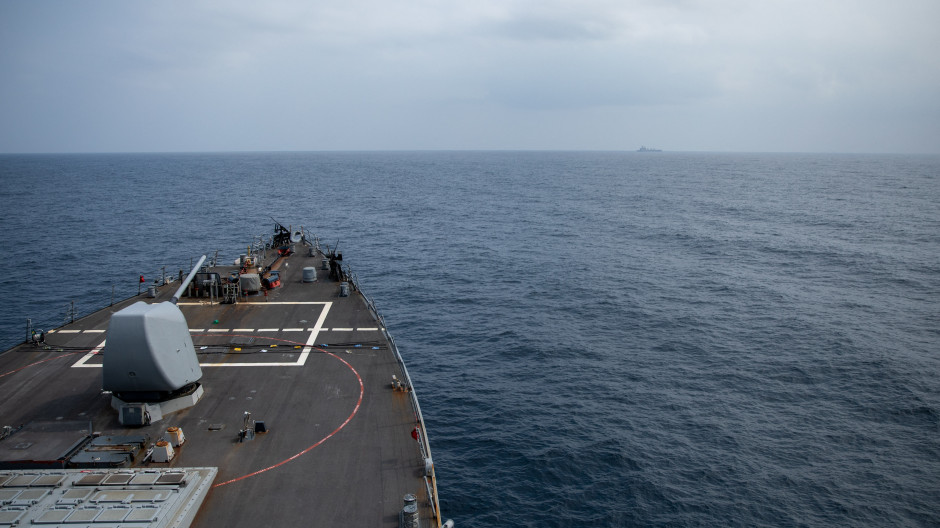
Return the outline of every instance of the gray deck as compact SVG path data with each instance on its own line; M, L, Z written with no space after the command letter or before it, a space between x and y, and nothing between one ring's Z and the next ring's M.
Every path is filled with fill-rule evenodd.
M0 426L33 425L0 441L0 460L21 459L27 450L34 459L53 458L86 424L103 435L147 435L156 442L170 426L182 427L187 440L168 464L134 462L133 467L217 467L217 476L192 526L396 526L405 493L416 494L423 526L438 526L426 488L423 459L412 433L417 421L406 394L391 389L391 376L404 377L380 325L359 293L340 298L338 282L327 280L328 271L320 270L321 257L304 257L305 250L286 258L280 267L283 286L264 295L250 296L233 305L210 303L208 298L182 298L179 305L187 320L203 372L204 397L196 406L167 416L160 422L141 428L124 428L110 405L110 395L101 391L100 349L111 313L139 300L154 302L168 300L179 284L160 287L157 299L136 298L95 313L47 334L44 348L26 344L0 354ZM243 444L236 441L247 410L253 419L264 421L268 431ZM302 269L308 265L319 269L317 283L301 283ZM23 449L27 431L40 430Z

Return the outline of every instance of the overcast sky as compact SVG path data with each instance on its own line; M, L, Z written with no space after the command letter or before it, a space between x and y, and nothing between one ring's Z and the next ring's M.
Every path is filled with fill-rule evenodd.
M574 0L352 0L82 1L2 0L0 4L0 152L63 152L444 149L519 149L632 150L644 145L673 150L841 152L940 152L940 0Z

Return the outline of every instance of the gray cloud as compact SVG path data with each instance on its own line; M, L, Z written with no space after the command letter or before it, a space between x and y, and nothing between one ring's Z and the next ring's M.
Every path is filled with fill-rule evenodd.
M940 3L914 0L899 7L875 0L851 2L639 1L486 1L466 3L414 0L392 3L364 0L340 4L282 0L271 2L172 2L156 4L98 1L47 4L23 0L0 2L0 151L462 148L631 148L651 142L668 149L897 151L940 151L940 63L934 54L940 43L932 22L940 18Z

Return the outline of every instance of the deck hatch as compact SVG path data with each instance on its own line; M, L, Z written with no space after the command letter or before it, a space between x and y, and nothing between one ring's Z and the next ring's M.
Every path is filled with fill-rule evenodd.
M156 521L159 512L159 508L148 507L134 508L124 520L126 522L144 522L151 523Z
M89 501L93 503L128 503L132 501L134 492L127 490L107 490L97 492Z
M185 483L185 473L166 473L159 478L156 482L157 485L165 485L169 484L174 485L179 485Z
M109 475L105 474L88 474L79 479L75 484L79 486L97 486Z
M130 509L118 508L111 508L103 511L94 519L94 523L109 523L122 522L128 515L131 511Z
M37 489L29 489L21 492L11 503L13 505L32 505L39 501L51 492L49 490Z
M118 473L109 475L102 481L102 485L114 486L121 485L127 485L134 476L133 474L123 473Z
M19 475L12 478L5 483L4 482L4 487L28 487L33 481L37 479L37 475L31 474L27 474L25 475Z
M123 504L146 502L153 503L166 501L170 496L171 492L168 490L106 490L98 492L88 501L94 503L125 503Z
M161 473L140 473L135 475L132 479L129 484L135 486L147 486L152 485L161 477Z
M20 494L21 490L13 489L4 489L0 491L0 505L5 505L10 503L16 496Z
M158 502L162 502L168 499L171 493L169 490L137 490L133 492L132 502L150 502L154 503Z
M35 487L56 487L60 485L66 479L66 475L43 475L38 478L31 483L30 486Z
M67 518L66 522L71 523L75 523L92 522L101 511L95 507L94 509L84 509L74 510Z
M2 510L0 513L0 525L5 525L10 526L18 523L21 518L27 513L27 510Z
M33 522L37 524L55 524L63 522L73 511L66 509L54 509L47 511L34 521Z
M65 492L61 498L57 500L57 504L68 505L77 505L81 503L90 496L93 490L89 489L70 489Z

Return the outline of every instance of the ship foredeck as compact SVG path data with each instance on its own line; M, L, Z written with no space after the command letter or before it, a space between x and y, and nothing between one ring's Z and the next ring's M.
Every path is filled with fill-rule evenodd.
M160 302L170 299L178 284L169 284L156 290L156 298L135 297L47 333L42 345L24 344L0 355L0 426L10 426L0 444L0 491L22 491L12 476L68 473L71 467L85 467L84 471L124 474L192 468L218 468L192 523L196 526L229 526L257 524L272 526L398 526L404 494L414 494L423 526L439 526L432 507L433 478L425 480L425 460L415 436L423 433L407 392L392 389L392 379L406 379L382 323L355 287L342 297L340 284L322 267L323 255L305 249L272 265L280 270L281 288L239 298L236 304L220 304L218 297L183 297L178 304L187 321L202 371L203 398L193 407L169 414L151 425L129 428L121 425L111 403L112 394L102 391L101 361L111 314L137 301ZM90 438L144 437L141 453L130 450L126 467L86 469L96 464L77 465L68 459L95 460L94 450L75 446ZM169 462L155 462L142 453L167 434L167 427L181 427L186 439ZM99 510L136 506L132 498L121 504L94 503ZM316 282L304 282L304 268L315 268ZM33 518L55 507L38 505ZM93 505L76 503L72 509L89 509ZM14 499L0 504L5 509L14 508ZM69 493L64 488L49 495Z

